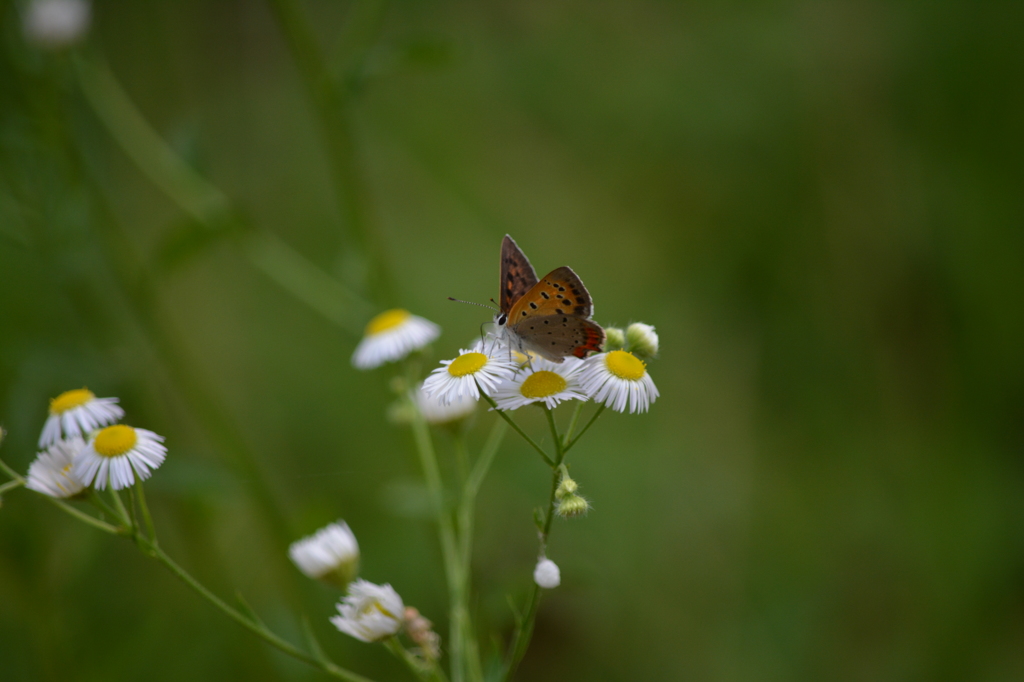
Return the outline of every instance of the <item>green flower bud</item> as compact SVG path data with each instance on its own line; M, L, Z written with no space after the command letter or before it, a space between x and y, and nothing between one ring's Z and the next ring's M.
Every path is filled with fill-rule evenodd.
M629 351L642 360L648 360L657 356L659 348L659 338L653 326L642 323L633 323L628 326L625 333L625 350Z
M605 327L605 333L606 337L603 349L605 351L619 350L623 348L625 344L625 335L622 329L612 327Z
M575 518L586 514L590 508L589 502L581 496L574 494L570 494L560 499L556 506L556 513L563 518Z

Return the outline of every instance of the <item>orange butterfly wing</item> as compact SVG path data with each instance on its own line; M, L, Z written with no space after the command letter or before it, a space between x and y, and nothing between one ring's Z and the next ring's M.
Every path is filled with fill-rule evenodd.
M513 304L508 316L507 326L521 339L523 346L554 362L561 362L564 357L571 355L582 358L592 351L599 351L605 339L604 331L598 324L588 319L593 314L593 302L585 286L571 268L564 266L549 273Z

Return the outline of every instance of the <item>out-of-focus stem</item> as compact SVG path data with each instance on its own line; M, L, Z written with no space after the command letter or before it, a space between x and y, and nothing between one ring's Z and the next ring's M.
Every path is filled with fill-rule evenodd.
M393 295L390 275L379 246L369 225L368 194L359 165L355 139L352 131L350 90L341 88L333 77L307 18L296 0L271 0L270 4L293 55L312 102L321 126L331 167L335 190L345 224L347 240L370 264L369 285L379 303L388 303ZM365 23L366 29L379 30L380 22ZM350 39L366 40L367 36L351 36Z

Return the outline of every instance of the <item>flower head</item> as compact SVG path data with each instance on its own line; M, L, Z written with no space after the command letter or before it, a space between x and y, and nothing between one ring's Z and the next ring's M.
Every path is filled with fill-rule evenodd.
M584 390L594 401L604 404L619 412L624 412L628 409L630 413L645 412L660 394L647 371L645 363L631 353L621 350L610 351L587 358L581 377L581 383Z
M39 446L45 448L55 443L62 438L85 437L93 430L113 423L124 416L124 410L117 405L118 398L98 398L86 388L67 391L50 400L49 413L39 440Z
M400 360L413 351L423 347L435 340L440 334L440 327L432 322L414 315L403 309L392 309L379 314L368 323L364 336L356 348L352 357L352 363L358 369L366 370L375 368L386 363Z
M625 333L625 344L624 348L643 360L648 360L656 357L659 349L659 338L653 326L643 323L633 323L628 326Z
M107 427L98 432L76 458L72 470L72 475L78 478L85 485L92 485L102 490L109 484L115 491L134 485L136 473L140 480L145 480L162 464L166 455L166 448L163 444L164 437L147 430L119 424Z
M442 361L442 366L435 369L423 384L423 390L430 396L437 398L442 405L449 405L459 398L468 397L474 401L479 399L481 389L488 395L492 395L502 380L512 379L516 368L515 364L497 356L474 350L460 350L460 355L453 360Z
M579 485L563 471L562 477L555 494L557 500L555 510L558 515L564 518L573 518L584 515L590 510L590 504L586 499L577 493Z
M525 368L512 378L501 383L493 395L498 409L505 410L513 410L531 403L542 403L549 408L555 408L561 401L574 399L586 401L587 395L580 386L580 374L583 368L583 362L576 358L566 358L563 363L559 364L540 358L531 359L530 368Z
M345 521L331 524L319 530L314 534L293 543L288 550L289 556L302 573L312 578L321 580L344 588L357 574L360 555L357 540Z
M81 437L76 436L65 440L58 441L39 454L36 459L30 466L27 476L26 487L55 498L70 498L82 492L85 488L82 482L73 474L72 470L75 459L87 445Z
M331 617L331 622L342 632L365 642L373 642L381 640L398 633L404 625L405 609L402 599L389 584L379 585L360 579L349 584L347 596L336 605L340 615Z
M535 568L533 575L535 583L542 588L548 589L552 589L560 585L560 570L556 563L542 556Z
M455 422L469 416L475 411L477 403L476 399L469 395L457 395L446 404L442 402L437 396L432 396L426 392L422 383L415 393L416 404L425 421L430 424L440 425Z
M23 25L23 30L27 40L41 47L55 49L71 45L81 39L89 27L91 8L87 0L33 0L26 9Z

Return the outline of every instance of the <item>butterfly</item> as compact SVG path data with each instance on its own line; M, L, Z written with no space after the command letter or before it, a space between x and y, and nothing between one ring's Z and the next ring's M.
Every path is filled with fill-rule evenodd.
M502 243L501 252L499 311L494 320L497 328L496 336L521 352L531 351L553 362L560 363L570 355L583 359L590 351L599 351L605 339L604 329L589 318L593 315L593 302L584 284L571 268L565 266L555 269L539 280L529 260L511 237L506 235Z

